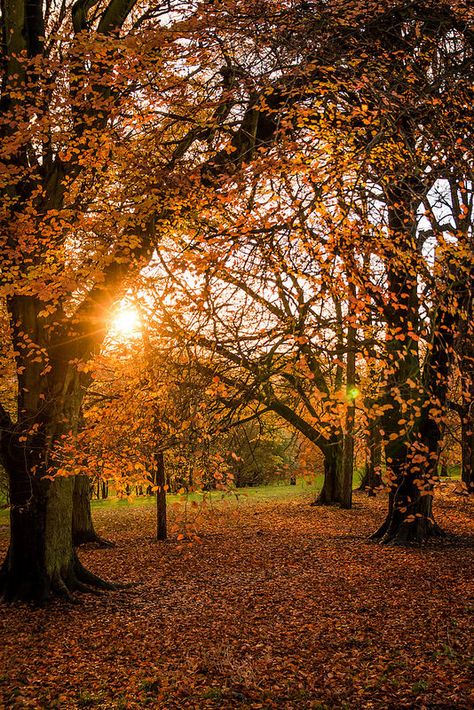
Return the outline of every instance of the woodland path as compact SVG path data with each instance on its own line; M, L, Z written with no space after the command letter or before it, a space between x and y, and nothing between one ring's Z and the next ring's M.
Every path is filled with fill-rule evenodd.
M447 530L464 536L421 549L382 548L366 539L384 517L386 501L357 494L354 511L309 507L309 498L258 503L246 501L221 505L203 515L192 509L201 542L153 542L154 506L96 510L95 517L98 530L116 542L116 549L82 548L81 557L88 567L108 578L141 582L136 587L98 597L86 595L76 607L56 601L47 609L0 605L0 707L60 709L217 708L328 708L425 708L429 709L474 708L473 628L474 624L474 503L449 494L437 500L437 518ZM5 527L0 543L6 548Z

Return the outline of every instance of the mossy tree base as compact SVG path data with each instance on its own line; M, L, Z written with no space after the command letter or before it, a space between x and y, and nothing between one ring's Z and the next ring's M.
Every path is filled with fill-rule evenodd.
M74 481L73 477L62 477L51 480L30 475L25 471L16 468L17 476L11 476L10 543L6 558L0 571L0 592L7 601L28 601L42 605L52 597L57 596L72 600L74 592L87 592L116 589L117 585L106 582L84 568L78 557L73 545L72 530L73 495Z
M91 486L89 477L84 475L79 475L74 478L72 518L72 530L73 544L75 547L86 544L95 544L101 548L110 548L116 546L112 542L105 539L98 535L95 530L92 519L91 510Z
M64 598L71 602L76 601L74 597L75 592L99 594L101 591L116 590L121 588L125 585L115 584L102 579L91 572L84 567L74 552L71 558L70 564L64 567L61 571L57 570L50 576L38 567L27 574L12 560L10 549L0 572L0 592L5 601L10 602L23 601L43 605L55 596Z

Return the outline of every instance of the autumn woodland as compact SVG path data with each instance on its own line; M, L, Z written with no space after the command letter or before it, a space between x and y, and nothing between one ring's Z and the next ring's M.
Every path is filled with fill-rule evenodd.
M474 414L473 274L474 180L474 5L466 0L1 0L0 173L0 708L101 708L430 709L473 708Z

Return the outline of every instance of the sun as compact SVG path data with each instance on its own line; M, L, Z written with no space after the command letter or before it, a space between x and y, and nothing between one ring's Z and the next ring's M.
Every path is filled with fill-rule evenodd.
M111 329L114 335L123 338L137 337L140 333L141 327L141 321L139 312L132 306L128 304L122 304L117 311L112 321L112 327Z

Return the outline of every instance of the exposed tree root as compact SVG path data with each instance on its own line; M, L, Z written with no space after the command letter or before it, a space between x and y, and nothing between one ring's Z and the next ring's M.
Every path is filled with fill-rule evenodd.
M314 501L309 505L313 506L325 506L338 505L340 502L340 500L331 498L327 495L327 493L323 488L319 494L315 501Z
M75 576L78 582L89 587L105 591L114 591L123 588L117 583L110 582L103 579L86 569L82 564L76 554L74 554L74 568Z
M132 587L134 583L113 583L103 579L88 570L83 565L74 551L73 556L70 563L63 572L56 572L49 579L45 571L39 568L33 570L21 571L11 567L8 555L0 569L0 596L8 602L23 601L32 603L39 606L43 606L53 597L59 597L70 603L77 604L78 600L75 596L75 592L99 595L106 591L114 591Z
M388 529L390 521L390 519L387 515L387 517L380 527L369 537L370 540L379 541L381 541L385 535Z
M115 548L116 544L112 541L108 540L97 535L96 538L95 542L99 548L103 549L108 548Z
M86 533L81 533L77 534L74 538L74 546L76 547L87 544L95 544L99 549L111 548L115 548L115 543L100 536L93 531Z
M105 593L101 590L84 584L78 580L76 580L74 586L76 591L87 594L92 594L97 596L101 596Z
M418 518L414 521L396 520L394 515L388 517L379 529L374 534L370 536L370 539L389 546L420 546L432 538L439 538L446 537L446 534L438 524L423 517Z
M52 581L51 586L51 591L58 596L63 598L67 601L72 604L77 604L78 600L74 598L73 594L70 588L71 585L67 585L60 575L55 575Z
M68 602L76 604L78 601L74 594L76 592L101 596L106 591L112 591L121 588L121 585L112 583L104 580L88 570L84 567L75 553L74 554L72 570L68 576L67 582L61 575L55 575L51 584L51 592L67 600Z
M125 583L115 582L113 583L105 580L86 569L82 564L76 554L75 559L76 576L79 581L91 587L105 591L114 591L126 589L135 586L135 583L131 582Z

